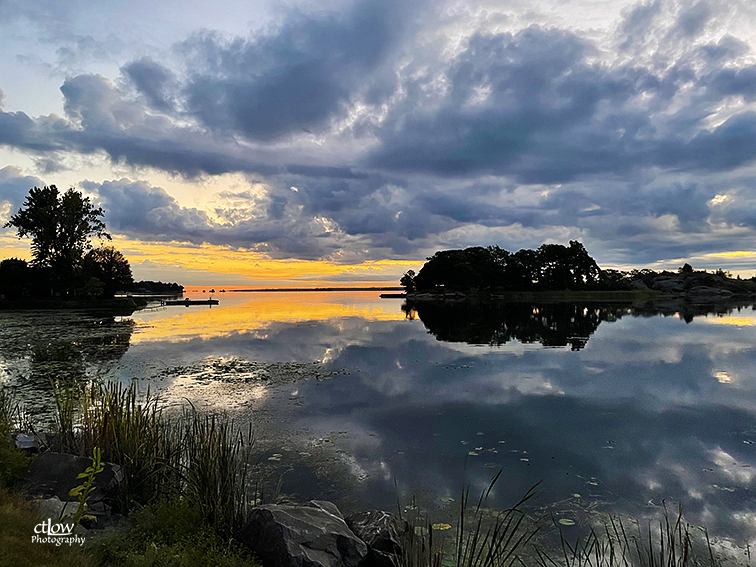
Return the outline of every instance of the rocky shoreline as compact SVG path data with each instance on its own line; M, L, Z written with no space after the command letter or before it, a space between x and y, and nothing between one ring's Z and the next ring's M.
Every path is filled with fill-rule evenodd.
M391 513L379 510L371 510L344 516L335 504L327 501L315 500L303 504L287 503L257 505L251 508L248 518L235 539L240 546L249 552L267 567L397 567L402 553L403 542L409 528L408 522ZM78 483L77 475L90 464L90 459L65 453L48 451L37 454L32 461L18 489L30 499L39 503L40 522L65 523L78 506L78 500L69 494L69 490ZM75 527L74 533L86 539L129 529L129 518L118 509L118 497L122 475L119 465L106 463L103 471L97 475L94 489L87 503L87 515L91 516Z

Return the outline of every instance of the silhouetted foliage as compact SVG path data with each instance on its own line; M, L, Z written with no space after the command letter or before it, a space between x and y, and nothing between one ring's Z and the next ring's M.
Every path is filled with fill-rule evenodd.
M160 281L143 280L133 283L133 289L136 293L155 294L182 294L184 290L184 286L175 283L164 282Z
M414 270L408 270L402 277L399 284L405 288L405 292L410 293L415 291L415 274Z
M91 248L90 238L94 236L110 239L104 223L99 217L103 216L102 208L95 208L87 197L83 197L81 193L71 188L61 196L55 184L41 188L35 187L31 189L22 207L16 214L11 216L5 227L16 227L19 238L30 236L32 240L33 265L37 267L49 267L55 270L69 270L79 265L85 249Z
M544 244L536 250L524 249L511 253L497 246L468 248L463 250L448 250L438 252L428 260L414 280L415 287L420 291L441 287L459 291L477 289L533 290L558 290L596 287L601 282L601 270L579 241L571 241L569 247L556 244Z
M129 291L133 284L132 272L128 261L121 253L112 247L100 247L90 250L83 258L83 271L90 279L86 285L91 287L96 285L91 279L99 280L103 288L102 294L106 297L112 297L116 291Z
M0 294L7 299L17 299L22 297L28 293L31 271L26 261L15 258L11 258L0 261Z
M28 237L32 239L31 249L33 258L30 263L12 258L0 262L0 294L4 299L35 298L57 296L112 297L115 291L130 289L133 280L128 260L113 247L92 248L92 238L111 239L101 218L104 214L101 208L95 206L77 190L70 189L61 195L54 184L41 188L35 187L30 190L22 207L8 221L4 227L15 227L19 238Z
M16 228L19 238L32 237L31 247L33 258L30 266L40 269L49 269L54 278L53 287L67 294L74 287L85 251L91 248L91 238L111 239L101 218L104 214L101 208L93 206L89 199L74 189L70 189L61 195L55 185L39 188L35 187L31 189L22 207L12 216L5 226Z

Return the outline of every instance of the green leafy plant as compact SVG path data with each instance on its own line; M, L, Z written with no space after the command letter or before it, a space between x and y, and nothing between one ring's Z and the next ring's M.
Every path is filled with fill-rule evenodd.
M88 500L90 495L95 489L94 482L95 476L104 470L104 465L101 459L101 450L95 446L91 459L92 463L85 471L77 475L77 479L85 479L83 483L69 491L69 495L78 497L79 503L78 507L72 517L72 521L76 526L84 518L95 521L97 519L93 516L85 515Z

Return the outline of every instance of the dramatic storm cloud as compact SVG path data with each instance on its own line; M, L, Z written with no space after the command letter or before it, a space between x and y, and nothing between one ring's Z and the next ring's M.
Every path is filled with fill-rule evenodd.
M384 259L420 260L440 248L496 244L512 249L580 238L603 265L670 263L712 254L756 250L756 55L752 32L756 14L750 4L662 0L620 3L596 13L594 3L490 5L357 1L332 3L323 11L303 2L285 10L262 2L255 13L229 2L221 15L198 7L197 17L169 2L146 23L138 8L122 17L115 3L104 4L102 30L83 5L3 3L3 69L39 78L37 92L3 72L0 102L0 151L6 162L0 182L0 201L9 211L21 203L26 185L46 183L78 185L104 206L111 230L134 239L228 246L278 258L357 262ZM223 186L229 175L242 180L237 188ZM126 35L120 16L136 30Z

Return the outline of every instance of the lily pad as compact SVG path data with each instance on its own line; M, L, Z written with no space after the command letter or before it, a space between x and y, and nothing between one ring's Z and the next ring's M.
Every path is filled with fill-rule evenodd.
M571 526L575 525L575 521L571 519L567 518L561 518L563 519L559 519L559 524L566 526Z
M445 523L437 523L432 525L432 529L437 530L447 530L451 529L452 525Z
M478 456L479 454L478 452L474 451L470 451L469 450L468 455L473 456Z

